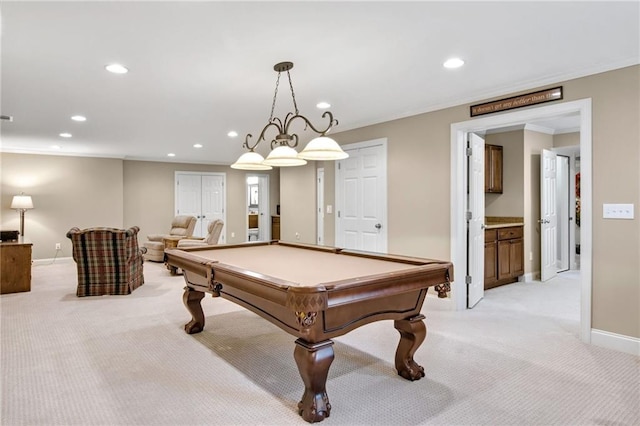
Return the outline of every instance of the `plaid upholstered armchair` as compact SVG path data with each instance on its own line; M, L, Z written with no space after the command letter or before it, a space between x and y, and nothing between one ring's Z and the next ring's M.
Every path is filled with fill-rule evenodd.
M73 257L77 264L77 273L78 279L77 296L118 295L129 294L144 283L143 268L143 255L146 251L145 247L139 249L137 235L140 229L136 225L126 230L113 228L97 227L81 230L75 227L68 231L67 237L71 239L73 246Z

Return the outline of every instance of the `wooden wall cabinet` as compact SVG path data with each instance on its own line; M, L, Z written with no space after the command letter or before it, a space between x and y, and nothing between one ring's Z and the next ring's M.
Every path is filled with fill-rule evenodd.
M485 193L503 193L503 146L485 144Z
M508 227L495 229L485 230L485 279L484 288L487 289L510 283L517 281L518 277L524 274L524 259L523 226Z

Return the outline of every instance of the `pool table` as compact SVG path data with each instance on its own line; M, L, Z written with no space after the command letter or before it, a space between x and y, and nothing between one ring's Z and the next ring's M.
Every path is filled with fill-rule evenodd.
M305 387L302 398L298 405L299 414L308 422L318 422L329 416L331 407L325 387L329 369L334 357L332 338L337 337L368 323L381 320L394 320L394 326L401 334L395 357L395 366L399 375L408 380L417 380L424 376L424 369L414 361L413 355L427 335L421 310L428 288L433 287L440 297L445 297L454 274L451 262L363 252L329 247L271 241L165 250L168 265L182 270L186 284L183 301L192 318L184 327L188 334L201 332L205 324L205 317L200 303L206 292L232 301L254 312L297 338L293 355Z

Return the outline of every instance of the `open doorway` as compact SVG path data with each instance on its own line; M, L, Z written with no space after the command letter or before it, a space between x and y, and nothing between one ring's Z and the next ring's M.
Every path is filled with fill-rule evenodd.
M580 100L490 116L451 125L451 259L458 268L467 264L467 213L469 209L466 191L461 191L467 179L466 154L466 142L468 133L482 133L489 129L513 126L519 126L536 121L577 114L579 118L579 132L581 188L581 225L580 246L582 269L580 276L580 336L582 341L589 343L591 331L591 288L592 284L591 267L591 236L592 210L591 167L591 99ZM466 309L467 302L466 273L458 273L452 287L452 296L455 309L460 310Z
M269 210L269 176L265 174L248 174L246 177L246 198L247 210L246 241L267 241L271 239L271 232Z

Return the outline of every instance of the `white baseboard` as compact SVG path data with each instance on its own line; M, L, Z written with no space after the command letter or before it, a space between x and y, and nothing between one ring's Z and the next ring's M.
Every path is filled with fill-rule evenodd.
M615 350L622 352L628 353L633 355L640 356L640 339L633 337L618 334L600 330L592 329L591 332L591 344L597 346Z
M540 279L540 271L535 271L537 272L533 272L527 273L522 276L520 276L518 280L522 282L522 281L526 282L539 281Z
M60 257L60 258L38 259L32 261L32 265L35 266L44 265L48 265L56 263L68 263L73 262L73 258L71 257Z

